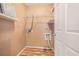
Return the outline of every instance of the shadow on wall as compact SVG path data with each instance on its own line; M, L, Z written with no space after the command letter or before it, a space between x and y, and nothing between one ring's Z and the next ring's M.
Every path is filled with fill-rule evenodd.
M2 32L9 31L9 32L14 30L14 25L13 24L14 22L13 21L1 20L0 21L0 31Z
M2 55L6 56L10 56L11 54L11 42L14 30L14 22L11 22L3 20L0 19L0 56L4 56Z
M50 20L48 23L48 26L51 32L54 33L54 20Z

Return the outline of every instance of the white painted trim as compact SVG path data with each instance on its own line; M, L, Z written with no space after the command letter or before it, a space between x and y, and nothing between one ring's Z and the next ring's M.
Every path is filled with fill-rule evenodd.
M36 46L24 46L27 48L36 48L45 49L49 49L51 48L42 47L38 46L40 47ZM51 49L54 50L54 48Z
M13 21L18 20L16 18L8 16L4 14L0 13L0 19L9 21Z
M16 55L18 56L27 48L25 47Z

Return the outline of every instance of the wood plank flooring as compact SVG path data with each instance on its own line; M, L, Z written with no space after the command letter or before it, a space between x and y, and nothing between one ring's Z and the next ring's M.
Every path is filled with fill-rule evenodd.
M22 56L54 56L54 51L50 50L46 50L37 48L27 48L19 55Z

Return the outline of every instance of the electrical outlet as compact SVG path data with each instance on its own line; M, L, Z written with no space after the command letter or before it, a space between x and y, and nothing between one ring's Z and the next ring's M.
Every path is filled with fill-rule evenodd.
M44 33L44 36L45 40L51 40L51 33Z

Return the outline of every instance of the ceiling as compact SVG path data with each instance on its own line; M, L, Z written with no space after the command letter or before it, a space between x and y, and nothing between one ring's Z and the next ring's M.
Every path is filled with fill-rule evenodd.
M27 6L31 6L42 5L53 5L53 3L28 3L24 4Z

